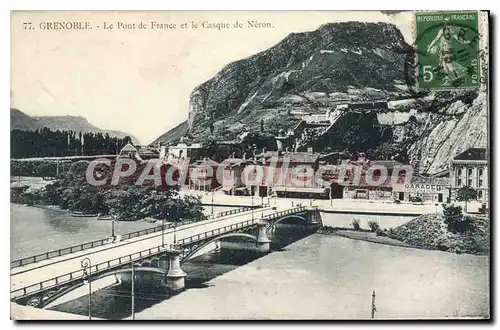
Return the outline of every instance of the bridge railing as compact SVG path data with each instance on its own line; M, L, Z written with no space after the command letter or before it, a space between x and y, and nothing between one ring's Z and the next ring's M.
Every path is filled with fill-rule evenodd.
M260 222L260 219L254 219L252 220L248 220L234 224L233 224L212 230L185 238L178 240L177 244L170 246L173 248L177 248L202 240L239 229L255 224Z
M15 290L11 292L11 298L16 298L20 297L43 290L48 290L79 279L83 279L86 275L87 270L81 269L70 272L29 286ZM154 255L167 250L167 246L157 246L104 262L90 266L90 274L101 273L121 265L137 261L149 256ZM205 239L246 227L260 222L261 218L257 219L248 220L209 231L181 239L174 244L167 245L169 249L177 248L181 248L186 245ZM293 209L277 212L270 215L270 219L304 210L307 208L301 206ZM263 217L268 218L269 216Z
M89 268L76 270L35 284L15 290L11 292L11 298L17 298L46 289L56 288L61 285L80 279L84 279L88 273L94 274L103 272L121 265L126 264L143 259L143 258L160 252L166 249L166 247L158 246L127 255L94 265Z
M137 261L149 256L157 254L168 249L180 248L184 245L213 236L248 226L259 221L257 218L253 220L249 220L234 224L182 239L175 244L171 244L164 246L159 246L147 249L141 251L117 258L91 266L89 272L89 268L76 270L26 287L15 290L11 292L11 298L16 298L20 297L43 290L48 290L73 281L75 280L82 279L86 276L87 272L92 274L104 272L122 265Z
M252 207L248 206L244 207L243 207L236 209L234 209L217 213L216 213L207 217L210 219L211 218L223 217L224 216L231 215L248 211L252 210ZM266 204L262 205L256 205L253 209L266 207L270 205L269 204Z
M299 206L294 208L282 211L277 212L267 215L262 218L262 220L267 221L287 215L292 214L306 210L308 208L305 206Z
M108 237L101 239L81 244L63 248L36 255L15 260L10 263L11 268L19 267L45 260L46 260L89 249L101 246L111 241ZM162 231L162 225L150 228L127 233L121 235L122 240L138 237L145 235ZM236 209L225 211L211 215L208 219L213 219L224 216L231 215L248 211L252 209L250 206ZM170 223L165 224L165 229L170 229L180 224ZM190 224L198 221L183 221L182 225Z
M11 261L11 268L19 267L22 266L41 261L61 256L77 252L96 247L106 244L110 240L107 238L97 240L81 244L63 248L57 250L51 251L28 257L22 258L17 260Z

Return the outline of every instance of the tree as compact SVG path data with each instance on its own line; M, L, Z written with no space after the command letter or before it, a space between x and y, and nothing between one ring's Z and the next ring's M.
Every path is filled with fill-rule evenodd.
M465 203L465 212L467 212L467 202L470 200L476 200L477 198L477 192L478 191L473 188L468 186L465 186L460 188L457 192L457 201L464 201Z
M263 133L264 131L264 119L261 119L260 124L260 132Z
M370 220L369 222L368 220L368 226L369 226L371 231L374 232L375 232L380 228L378 223L379 222Z
M462 213L462 209L461 206L456 206L452 205L448 206L443 203L443 209L444 221L447 226L448 230L454 233L462 233L472 228L473 224L472 219L466 216L464 217Z

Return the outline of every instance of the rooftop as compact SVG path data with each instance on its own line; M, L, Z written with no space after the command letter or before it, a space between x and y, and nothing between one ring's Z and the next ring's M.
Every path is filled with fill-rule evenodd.
M193 163L194 166L206 166L215 167L219 166L219 163L208 158L203 158L205 159L199 160Z
M487 160L486 155L486 148L470 148L456 156L453 160Z
M256 158L259 159L265 158L267 162L280 162L284 160L284 159L288 159L289 162L294 163L306 163L311 164L316 162L319 158L319 154L315 153L303 152L284 152L280 155L278 151L269 151L256 155Z
M121 150L122 151L131 151L135 152L138 150L131 144L129 143L125 145Z

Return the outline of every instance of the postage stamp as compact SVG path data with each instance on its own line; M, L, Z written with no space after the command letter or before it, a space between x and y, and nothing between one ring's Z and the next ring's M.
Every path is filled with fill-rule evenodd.
M416 47L416 82L418 90L472 89L480 87L480 54L478 26L478 12L425 12L415 14L417 38L415 43Z

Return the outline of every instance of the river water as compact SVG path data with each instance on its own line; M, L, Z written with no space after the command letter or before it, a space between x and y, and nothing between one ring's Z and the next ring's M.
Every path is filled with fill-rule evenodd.
M162 290L138 283L135 302L136 319L353 319L370 317L372 293L375 289L376 318L435 318L465 316L484 317L489 314L489 261L487 257L388 246L333 236L314 234L260 258L240 255L236 258L223 258L217 253L206 254L181 264L187 275L187 290L174 296ZM108 235L110 222L92 219L71 217L59 210L50 210L11 204L11 256L25 256L84 242ZM92 294L92 316L110 319L123 319L131 316L131 304L130 285L125 283ZM51 308L56 310L86 315L88 296L83 296ZM354 217L361 218L361 223L374 217L337 215L330 213L322 216L326 225L349 225ZM118 233L142 229L152 225L145 222L117 222L116 229ZM396 225L410 219L406 217L382 217L377 219L382 227ZM214 210L219 212L228 208Z
M10 204L11 212L11 260L15 260L21 258L35 255L104 238L112 233L112 221L97 220L96 217L72 217L65 211L52 207L46 207L26 206L12 203ZM115 234L123 234L157 226L158 224L141 221L115 221ZM232 208L227 207L214 207L214 213L222 212ZM205 213L209 215L212 211L210 207L205 207Z
M274 252L207 282L207 288L187 291L138 313L135 319L334 319L370 318L372 293L375 289L376 318L435 318L465 316L483 317L488 315L488 258L483 256L459 255L449 253L388 246L333 236L314 234L286 247L284 251Z

